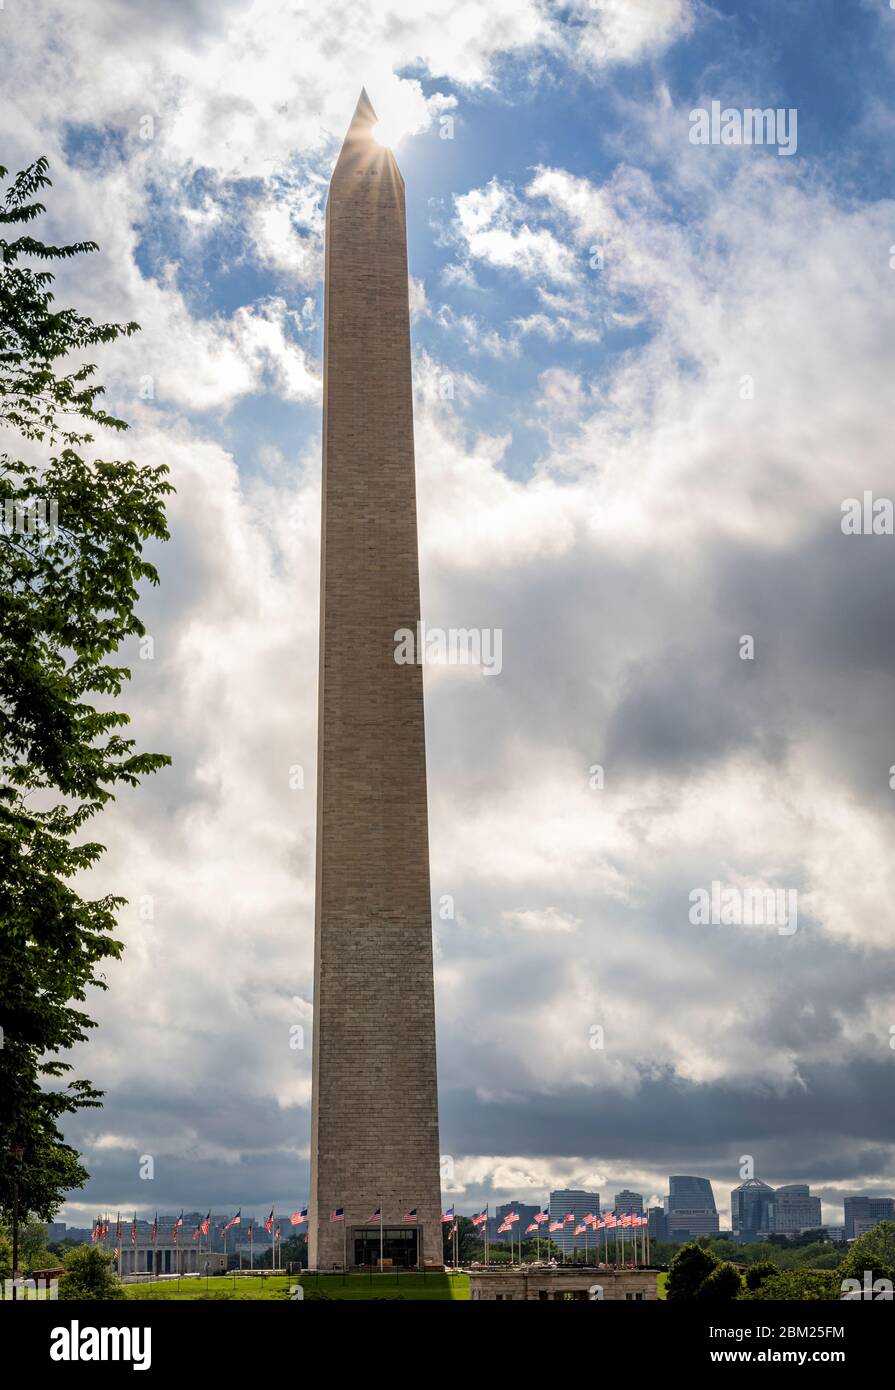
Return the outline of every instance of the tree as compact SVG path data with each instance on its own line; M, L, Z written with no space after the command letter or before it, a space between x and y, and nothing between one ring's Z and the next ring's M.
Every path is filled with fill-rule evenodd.
M773 1276L779 1272L779 1266L769 1261L754 1263L747 1271L745 1275L745 1282L747 1290L756 1290L766 1278Z
M306 1236L291 1236L281 1242L279 1249L279 1264L288 1268L293 1265L307 1266L308 1246Z
M460 1216L456 1218L458 1225L458 1236L457 1240L460 1264L465 1265L484 1258L484 1242L477 1229L469 1217ZM453 1241L448 1240L448 1233L453 1226L446 1223L443 1226L443 1246L445 1263L453 1263ZM496 1243L492 1243L492 1249L497 1249Z
M700 1287L719 1263L716 1257L694 1242L681 1247L671 1262L666 1287L666 1298L670 1300L694 1299Z
M756 1289L742 1292L741 1298L745 1300L776 1301L826 1301L839 1298L837 1274L805 1270L787 1270L778 1272L765 1278Z
M521 1244L521 1258L523 1262L532 1262L538 1259L542 1261L553 1259L558 1261L562 1258L563 1252L561 1247L547 1235L542 1235L539 1242L535 1236L524 1239ZM588 1257L591 1262L596 1258L592 1245ZM581 1253L583 1259L583 1249Z
M47 1243L45 1224L39 1221L31 1220L24 1223L19 1233L19 1268L27 1274L36 1269L47 1268L53 1261Z
M114 1271L112 1255L96 1246L80 1245L69 1252L65 1258L66 1274L59 1280L58 1297L63 1300L93 1301L122 1299L126 1297L124 1290Z
M804 1231L794 1234L790 1238L790 1245L795 1248L818 1244L822 1245L827 1243L827 1239L826 1234L823 1228L817 1228Z
M854 1241L850 1248L846 1263L852 1262L865 1268L880 1266L895 1267L895 1220L886 1220L879 1223Z
M888 1281L895 1288L895 1221L884 1221L855 1240L844 1259L836 1266L836 1276L840 1283L847 1279L856 1280L863 1290L873 1286L878 1280Z
M699 1244L722 1261L741 1261L743 1257L742 1248L729 1239L715 1237L705 1243L701 1238Z
M168 469L82 456L93 425L123 431L126 423L103 410L94 365L79 360L85 350L137 331L137 324L96 324L73 309L54 308L50 270L32 267L95 251L95 242L47 246L24 230L46 209L35 197L50 183L43 158L14 177L0 205L0 425L29 441L27 460L0 451L0 978L0 1213L10 1213L16 1183L21 1210L51 1219L65 1191L83 1184L87 1173L58 1128L64 1115L101 1102L101 1094L87 1079L73 1078L61 1054L86 1038L94 1023L83 1007L88 987L106 988L98 966L122 952L113 932L121 898L83 899L72 885L72 878L95 864L104 847L82 836L87 823L113 798L116 783L133 784L171 759L138 751L121 732L128 716L114 705L131 673L113 660L123 640L146 634L135 612L140 583L158 583L156 569L142 557L144 541L167 539L164 511Z
M717 1264L697 1288L695 1300L705 1302L728 1302L737 1298L742 1290L742 1279L740 1273L732 1263L726 1261Z

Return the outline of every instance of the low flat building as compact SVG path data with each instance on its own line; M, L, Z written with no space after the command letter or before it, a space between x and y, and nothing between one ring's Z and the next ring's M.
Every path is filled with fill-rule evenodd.
M138 1239L137 1245L124 1244L116 1267L121 1275L141 1275L151 1277L166 1274L208 1273L216 1274L226 1270L227 1258L222 1252L210 1251L204 1246L200 1249L194 1244L164 1240L143 1243Z
M470 1300L480 1301L656 1301L658 1271L649 1269L621 1270L598 1266L586 1267L569 1267L557 1266L510 1269L469 1269Z

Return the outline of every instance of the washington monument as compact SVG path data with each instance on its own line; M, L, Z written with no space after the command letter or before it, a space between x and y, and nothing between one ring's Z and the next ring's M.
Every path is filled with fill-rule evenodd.
M395 662L395 632L416 627L420 614L404 184L392 153L374 140L375 112L362 92L331 179L326 212L322 518L313 1076L309 1219L309 1265L322 1270L362 1263L402 1265L442 1265L441 1211L423 692L421 666Z

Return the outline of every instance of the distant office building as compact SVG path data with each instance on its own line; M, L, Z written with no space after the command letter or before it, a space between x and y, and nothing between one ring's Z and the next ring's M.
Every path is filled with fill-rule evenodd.
M857 1238L874 1229L879 1223L879 1219L871 1217L872 1218L855 1218L853 1223L854 1229L854 1237Z
M683 1243L707 1236L717 1236L719 1232L719 1217L717 1213L698 1208L691 1210L680 1208L665 1214L666 1239L671 1242Z
M549 1237L564 1251L570 1252L575 1248L581 1247L583 1237L574 1237L574 1227L590 1212L598 1213L600 1209L600 1200L599 1193L580 1190L558 1190L550 1193L549 1212L551 1223L556 1220L562 1221L569 1212L576 1219L564 1225L562 1230L552 1233Z
M756 1179L750 1179L731 1192L731 1216L734 1235L742 1239L766 1238L770 1234L794 1235L807 1230L819 1229L822 1225L821 1199L811 1195L808 1184L787 1184L775 1189Z
M488 1232L489 1242L496 1243L507 1243L512 1239L515 1243L520 1239L520 1232L524 1238L525 1228L534 1221L534 1217L541 1208L537 1205L517 1203L505 1203L497 1206L495 1216L488 1218ZM498 1228L504 1223L506 1216L514 1212L519 1215L519 1220L512 1224L512 1232L501 1233Z
M758 1179L753 1178L745 1181L731 1192L731 1223L734 1234L743 1237L756 1237L769 1231L768 1210L774 1199L774 1189Z
M681 1209L695 1211L716 1212L716 1207L710 1180L704 1177L689 1175L676 1175L669 1178L669 1193L665 1200L665 1213Z
M789 1184L777 1188L768 1209L768 1232L783 1234L794 1234L806 1230L818 1229L822 1222L821 1203L819 1198L811 1196L808 1184Z
M835 1243L843 1242L846 1238L844 1225L828 1225L823 1228L827 1239Z
M853 1239L858 1233L855 1228L856 1221L870 1221L873 1226L880 1221L895 1219L895 1199L882 1197L870 1197L857 1195L844 1198L844 1207L845 1239Z
M616 1215L629 1212L643 1213L643 1195L629 1190L625 1189L615 1195L614 1211Z
M653 1207L648 1209L648 1235L650 1240L664 1242L667 1238L666 1213L662 1207Z
M711 1182L706 1178L694 1175L672 1175L669 1180L669 1194L664 1198L666 1240L682 1243L704 1236L716 1236L719 1232L719 1222Z

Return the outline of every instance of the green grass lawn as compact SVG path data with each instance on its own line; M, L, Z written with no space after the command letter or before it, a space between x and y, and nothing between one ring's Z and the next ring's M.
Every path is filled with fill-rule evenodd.
M659 1272L657 1278L657 1294L659 1299L662 1300L666 1299L666 1284L668 1276L668 1272Z
M320 1294L329 1299L360 1300L378 1299L425 1301L469 1300L469 1280L467 1275L431 1274L424 1275L411 1273L397 1276L390 1274L369 1276L364 1274L307 1276L296 1277L280 1276L258 1277L233 1275L203 1279L186 1279L126 1285L127 1295L131 1299L198 1300L288 1300L290 1286L299 1281L305 1289L307 1299Z

